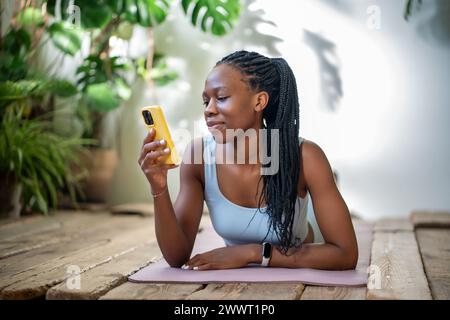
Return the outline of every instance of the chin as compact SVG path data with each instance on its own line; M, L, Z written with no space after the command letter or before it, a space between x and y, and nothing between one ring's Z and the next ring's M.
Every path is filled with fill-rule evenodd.
M226 141L226 129L225 127L217 128L212 127L208 127L208 131L213 135L216 141L221 143Z

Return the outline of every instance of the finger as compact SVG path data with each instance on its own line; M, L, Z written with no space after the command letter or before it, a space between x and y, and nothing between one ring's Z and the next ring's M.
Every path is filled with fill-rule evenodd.
M208 264L203 264L197 267L193 270L208 270L213 269L213 267L211 263L206 263Z
M198 266L206 263L205 259L204 261L204 256L201 254L197 254L189 260L186 264L191 270L194 267L198 267Z
M157 160L161 157L167 155L169 152L165 150L170 150L166 148L167 149L161 150L152 151L148 153L147 154L142 162L141 167L144 167L149 165L153 165L157 164Z
M150 151L157 150L155 149L161 148L165 146L165 141L163 140L159 140L157 141L153 141L149 143L144 144L143 148L142 146L142 151L143 153L147 153Z
M143 160L147 154L148 153L151 151L156 150L157 148L162 146L161 143L161 141L155 141L151 142L144 144L141 150L140 156L138 162L141 166Z
M164 167L168 169L172 169L178 167L179 167L179 165L171 164L167 165L164 165Z
M190 266L196 263L196 261L198 261L199 256L197 253L196 255L192 257L189 261L186 262L186 265Z
M155 136L156 132L155 128L150 128L150 129L143 141L143 145L152 141L153 141L153 140Z

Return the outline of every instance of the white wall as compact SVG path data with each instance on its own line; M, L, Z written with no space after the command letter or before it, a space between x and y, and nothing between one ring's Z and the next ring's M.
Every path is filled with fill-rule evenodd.
M448 16L448 1L426 1L423 7L407 23L403 19L404 0L363 1L328 1L324 0L282 1L257 0L244 14L237 28L224 38L218 38L202 33L192 26L176 4L168 21L154 29L156 47L171 57L169 64L180 72L180 80L156 92L157 97L140 98L139 104L159 103L164 106L172 129L183 127L194 133L194 121L203 119L201 96L205 77L216 61L226 54L239 49L255 50L270 56L283 56L293 68L298 82L301 110L301 135L319 144L325 151L333 167L339 174L341 192L352 211L371 219L387 216L406 216L414 209L450 209L450 146L447 139L450 135L450 94L448 88L450 77L450 33L447 21L442 22L439 15L430 23L438 6ZM116 179L111 202L148 201L148 188L136 165L136 135L145 135L139 117L131 117L137 122L125 124L134 128L135 135L127 134L121 138L129 150L125 159L119 166L120 179ZM366 11L370 5L376 5L380 15L380 29L370 29L366 23L372 16ZM169 181L173 202L178 192L179 169L170 172ZM275 22L276 28L262 20ZM340 86L342 93L332 91ZM323 81L329 81L329 85L323 85Z
M167 21L154 29L156 48L170 56L169 65L180 73L180 80L153 93L142 81L135 84L132 98L119 110L107 116L109 141L114 141L117 133L120 158L109 200L111 204L135 201L150 201L148 185L137 164L138 151L145 132L138 112L142 105L162 104L172 129L186 128L193 136L195 127L204 129L201 94L207 73L222 56L239 49L254 50L270 56L283 56L290 64L297 78L301 109L301 135L319 144L325 151L333 167L339 174L341 192L352 211L371 219L386 216L406 216L413 209L450 209L450 124L450 93L448 89L450 77L450 0L428 0L407 22L402 18L405 0L287 0L283 1L255 0L244 12L238 25L229 35L220 38L203 33L191 25L176 1ZM145 31L137 29L128 50L140 54L146 53ZM60 76L71 78L74 72L74 62L82 57L56 62ZM174 202L179 188L179 168L169 173L170 191ZM55 56L48 47L42 65L55 64ZM373 24L378 9L380 29L370 28ZM7 12L3 12L2 33L6 26Z

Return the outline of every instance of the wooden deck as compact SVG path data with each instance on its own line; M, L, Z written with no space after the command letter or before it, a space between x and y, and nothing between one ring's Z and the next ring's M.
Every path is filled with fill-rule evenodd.
M380 220L376 222L371 257L371 266L377 266L371 272L371 279L380 279L379 283L371 280L367 287L357 288L331 287L318 287L299 284L139 284L127 282L127 276L162 257L156 241L151 206L141 207L136 210L146 215L112 213L101 208L88 211L58 211L49 216L35 216L24 218L20 221L0 220L0 299L30 299L34 298L61 299L192 299L200 300L215 299L281 299L285 300L332 299L450 299L450 212L414 212L409 219ZM200 232L206 224L211 223L206 212L200 227ZM77 272L82 272L78 283L71 276ZM382 277L372 278L377 272ZM124 211L123 207L114 211ZM130 211L137 211L131 206Z

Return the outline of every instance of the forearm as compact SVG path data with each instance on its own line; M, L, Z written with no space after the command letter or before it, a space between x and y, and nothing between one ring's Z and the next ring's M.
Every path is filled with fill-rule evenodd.
M278 246L273 246L272 255L269 265L271 267L302 268L310 268L328 270L336 270L355 269L357 257L337 246L332 244L319 244L309 243L307 244L303 244L301 248L296 249L292 248L287 251L289 255L285 255L280 252ZM262 263L262 245L258 244L249 245L249 263Z
M155 224L155 231L158 244L162 252L163 256L170 266L175 267L181 266L189 257L191 248L189 248L187 239L177 220L170 196L169 192L167 192L159 197L154 198Z

